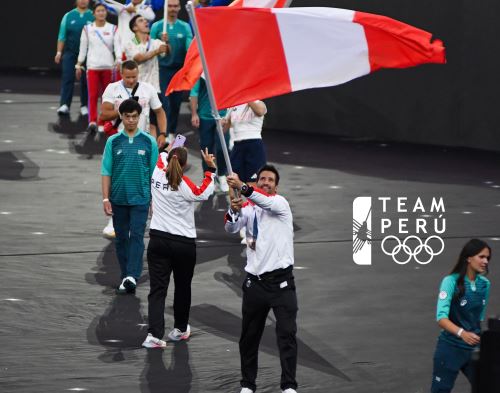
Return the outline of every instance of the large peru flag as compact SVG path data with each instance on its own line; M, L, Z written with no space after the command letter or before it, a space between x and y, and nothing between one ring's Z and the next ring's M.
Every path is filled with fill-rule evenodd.
M275 96L304 89L338 85L383 68L404 68L426 63L445 63L445 49L441 41L432 39L432 35L428 32L384 16L340 9L312 7L302 8L239 8L218 7L195 10L202 43L217 105L221 109L258 99Z
M196 40L193 40L187 52L183 67L175 74L167 88L166 95L176 91L190 90L195 84L203 72L202 65ZM292 0L234 0L228 7L265 7L269 8L276 7L288 7ZM225 34L223 34L218 38L221 40L225 39ZM242 30L239 34L246 34Z

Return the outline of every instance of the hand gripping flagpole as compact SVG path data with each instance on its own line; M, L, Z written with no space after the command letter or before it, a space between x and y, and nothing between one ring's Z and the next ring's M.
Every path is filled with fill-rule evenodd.
M222 125L222 119L219 114L217 107L209 73L199 30L192 1L188 1L186 7L191 20L198 46L200 56L202 63L205 76L206 85L213 116L216 121L217 129L227 169L229 174L233 173L225 140Z

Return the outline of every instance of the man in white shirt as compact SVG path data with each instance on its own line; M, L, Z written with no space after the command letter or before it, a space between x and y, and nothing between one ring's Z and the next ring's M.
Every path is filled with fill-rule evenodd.
M128 60L133 60L139 64L139 81L151 84L155 89L161 102L163 101L160 91L159 76L159 65L157 56L168 53L169 49L169 45L162 41L157 39L151 39L149 35L149 25L147 20L140 15L136 15L129 21L130 29L134 32L135 36L125 45L124 50ZM151 125L150 132L154 134L154 129L158 126L155 114L151 111L150 115Z
M101 3L104 3L109 10L118 16L118 32L120 44L120 48L124 49L124 45L130 41L134 37L134 33L130 30L129 25L130 20L136 15L141 15L146 18L149 22L153 22L155 18L155 14L150 5L146 4L146 1L140 0L133 0L127 5L121 3L115 0L97 0Z
M225 231L235 233L245 228L247 236L247 263L245 269L247 273L243 286L242 312L243 316L241 337L239 342L242 378L241 383L242 388L241 393L253 393L256 389L256 383L259 343L264 330L268 314L271 308L276 318L276 331L282 371L281 378L281 388L284 393L296 393L297 385L296 379L297 349L296 332L297 300L293 272L294 257L293 252L293 219L290 207L286 199L276 193L280 175L273 165L264 165L257 174L257 187L251 187L241 181L236 173L226 177L229 187L242 191L240 192L249 200L243 204L241 198L232 198L230 210L225 215Z
M142 108L138 125L139 129L149 132L149 116L150 110L155 113L160 131L158 135L151 133L152 136L156 138L159 149L165 147L166 129L166 116L155 88L146 82L139 82L139 74L138 65L133 61L125 61L122 65L122 80L109 84L103 94L100 119L104 121L111 121L115 124L120 118L118 110L121 103L126 99L133 98L138 101ZM112 220L111 218L103 231L103 236L114 239L115 235ZM123 129L123 125L120 121L116 128L119 130Z

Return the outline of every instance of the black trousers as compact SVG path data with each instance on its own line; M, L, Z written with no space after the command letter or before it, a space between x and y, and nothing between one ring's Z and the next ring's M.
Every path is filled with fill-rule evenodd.
M281 377L281 389L297 388L296 376L297 350L296 334L297 330L296 319L298 308L294 279L291 268L277 270L258 277L248 274L243 283L243 296L242 313L243 317L241 337L239 343L242 375L241 386L255 391L258 366L258 348L265 326L265 321L271 308L276 318L276 334L282 372Z
M174 327L184 332L187 328L191 303L191 285L196 259L196 247L194 239L171 235L159 231L151 230L149 243L147 251L147 256L150 279L150 292L148 296L148 311L149 325L148 332L158 339L164 337L165 324L164 320L165 302L171 273L173 273L175 287L174 296Z

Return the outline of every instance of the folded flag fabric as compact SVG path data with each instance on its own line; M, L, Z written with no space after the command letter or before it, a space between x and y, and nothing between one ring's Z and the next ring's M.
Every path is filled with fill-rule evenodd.
M193 40L187 52L183 67L174 75L167 88L166 95L176 91L191 90L203 72L202 65L196 40ZM228 7L266 7L270 8L275 7L287 7L291 2L291 0L234 0ZM225 39L225 33L219 39ZM244 32L240 32L239 34L245 34Z
M221 109L256 100L304 89L338 85L383 68L405 68L427 63L445 63L445 49L441 40L432 40L431 33L384 16L341 9L316 7L298 8L249 8L220 7L195 10L200 36L217 105Z

